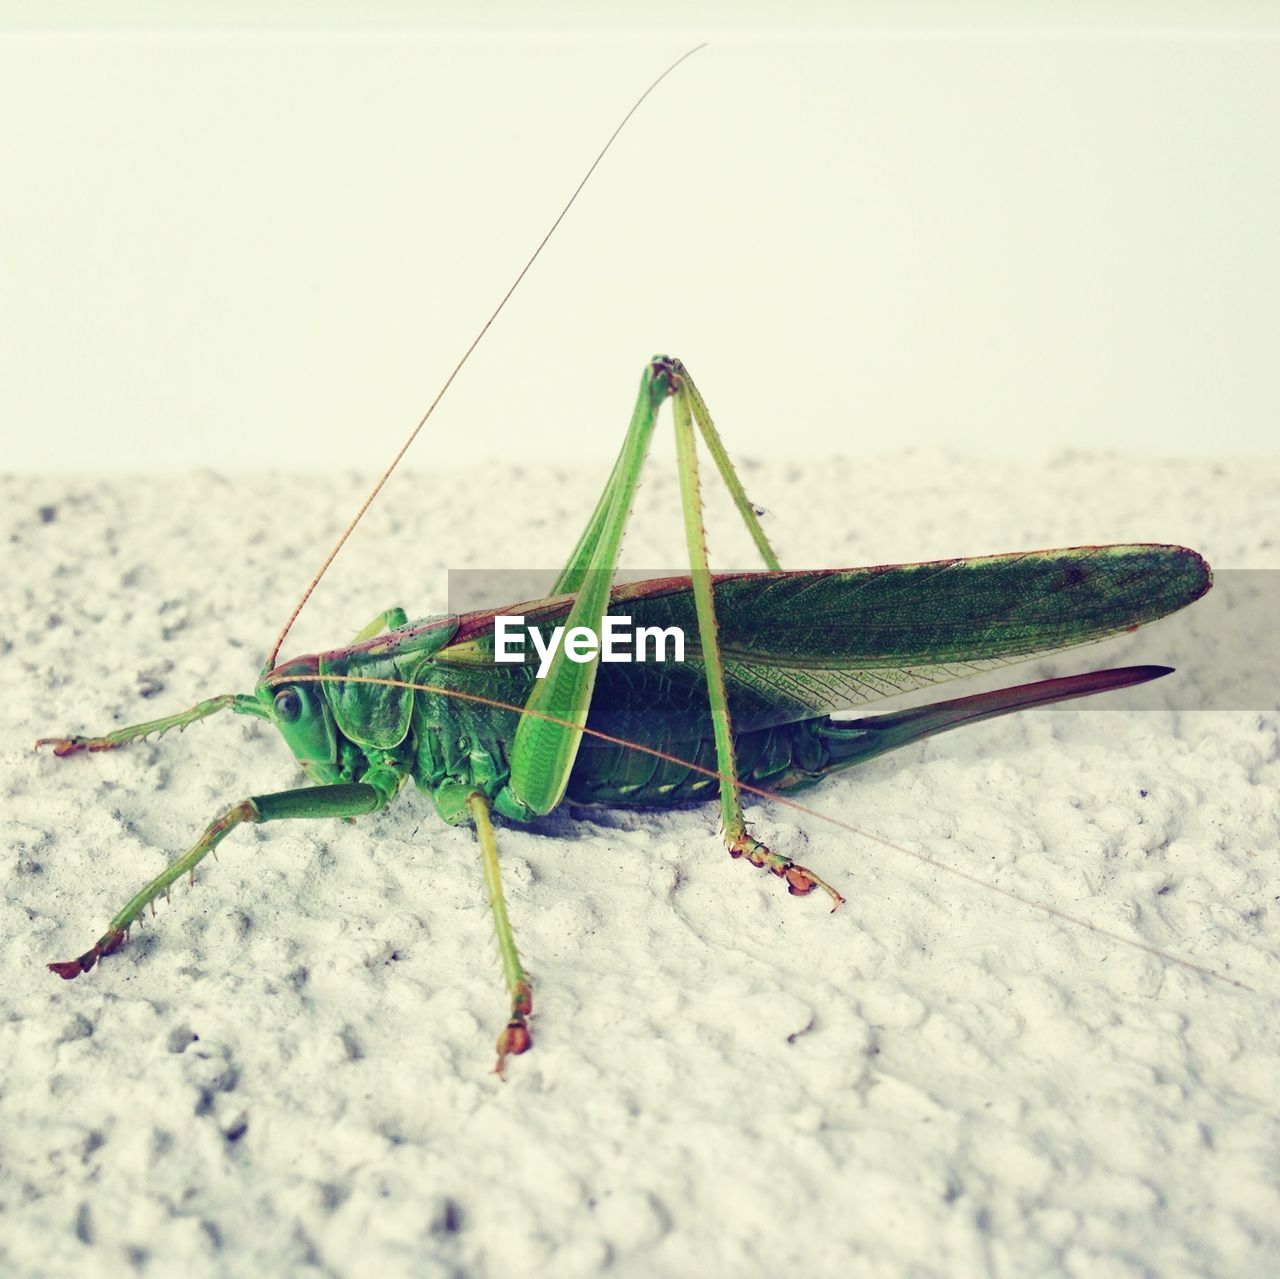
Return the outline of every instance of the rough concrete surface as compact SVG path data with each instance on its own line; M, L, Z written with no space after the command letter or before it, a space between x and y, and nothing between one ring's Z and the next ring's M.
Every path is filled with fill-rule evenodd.
M352 474L232 477L203 473L172 479L7 479L0 663L4 676L0 1270L6 1275L555 1275L1260 1276L1280 1269L1279 721L1272 711L1039 711L956 732L869 765L812 793L811 804L878 837L1246 984L1246 991L965 882L891 848L774 804L749 805L760 836L832 881L849 900L835 916L720 851L714 807L654 815L558 812L539 826L498 831L512 920L536 986L535 1049L494 1078L492 1044L505 1011L472 832L444 826L415 792L375 819L237 830L199 877L92 974L62 983L43 964L84 950L114 911L233 800L298 783L290 755L268 726L226 716L119 752L62 761L30 750L38 734L107 731L224 691L249 691L272 635L368 480ZM903 453L819 466L745 468L786 564L804 568L1120 540L1179 541L1201 550L1217 568L1273 567L1280 550L1277 461L1202 463L1065 455L1037 464ZM320 589L288 647L296 653L339 644L382 607L442 611L445 567L556 566L587 517L602 475L512 467L447 475L403 474ZM677 565L682 544L674 483L662 468L642 491L626 559L640 568ZM748 543L718 501L710 537L720 564L749 566Z

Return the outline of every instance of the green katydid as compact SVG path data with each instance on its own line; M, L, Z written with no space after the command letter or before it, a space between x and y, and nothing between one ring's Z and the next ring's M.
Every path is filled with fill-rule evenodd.
M40 739L60 756L108 749L227 710L268 720L279 729L312 785L242 800L216 819L193 846L118 911L99 940L79 958L49 966L63 978L76 977L119 948L140 914L243 822L366 815L384 808L408 778L429 794L445 821L474 824L511 1007L498 1041L498 1064L530 1047L531 986L517 952L500 881L492 812L511 822L533 821L565 802L634 807L676 806L718 797L728 852L780 877L797 896L822 888L838 907L842 897L815 874L753 839L743 819L741 795L795 791L868 759L964 723L1151 680L1170 672L1166 667L1132 667L1049 680L852 721L830 715L880 697L1105 638L1161 617L1198 599L1210 586L1209 566L1191 549L1158 545L1097 546L873 568L783 573L695 384L680 361L659 355L647 363L624 444L595 509L546 600L413 622L398 607L384 612L344 647L277 663L280 645L319 577L313 580L273 648L254 692L209 698L184 712L101 736ZM689 574L614 586L622 539L660 407L672 399ZM611 665L557 647L540 677L537 659L498 663L494 619L517 613L540 632L600 631L618 611L642 625L680 629L689 642L684 663ZM700 433L767 567L761 573L710 574L703 530L695 431ZM474 347L473 342L410 438L411 442ZM359 519L407 448L407 442L355 519Z

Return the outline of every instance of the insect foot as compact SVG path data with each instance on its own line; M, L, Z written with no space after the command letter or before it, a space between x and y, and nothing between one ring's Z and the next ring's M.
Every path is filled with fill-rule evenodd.
M114 749L118 744L106 738L64 737L38 738L34 748L38 750L45 746L52 746L55 757L64 757L84 751L94 752Z
M196 865L233 829L242 822L256 822L288 814L291 807L296 807L293 791L244 800L215 820L191 850L170 864L123 907L110 921L104 934L92 948L74 960L48 964L49 969L66 980L91 970L100 958L115 952L124 944L129 928L140 919L146 907L162 894L167 895L171 884L184 875L191 875L193 884ZM314 788L306 793L309 797L325 791L346 793L359 787ZM340 806L325 811L342 813Z
M833 888L812 872L788 858L774 853L744 831L727 841L728 853L735 859L745 857L749 863L784 879L791 895L806 896L816 888L820 888L832 898L832 913L844 903L844 898Z
M528 981L519 981L514 989L511 1018L498 1037L496 1046L498 1057L493 1072L503 1079L506 1056L519 1055L529 1050L533 1042L526 1019L532 1012L532 992Z
M100 958L116 951L123 945L127 937L127 931L123 929L114 929L101 938L91 949L74 960L48 963L48 968L67 981L91 970Z

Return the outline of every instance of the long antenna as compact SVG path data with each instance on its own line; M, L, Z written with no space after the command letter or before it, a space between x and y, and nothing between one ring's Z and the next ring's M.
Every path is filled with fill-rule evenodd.
M294 607L273 645L263 671L273 670L285 639L319 583L383 488L476 348L500 314L569 211L620 133L650 94L681 64L706 46L704 42L690 49L665 69L639 96L612 132L567 201L492 312L471 341L406 439L330 551Z

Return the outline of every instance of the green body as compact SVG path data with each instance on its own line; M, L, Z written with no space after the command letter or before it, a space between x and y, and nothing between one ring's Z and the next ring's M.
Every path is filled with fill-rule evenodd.
M92 949L52 969L73 978L119 947L141 912L242 822L360 816L384 807L409 778L431 796L444 820L474 824L512 1008L499 1040L499 1061L530 1046L531 986L516 953L501 887L491 809L510 821L532 821L564 802L639 807L685 804L718 796L728 851L781 877L796 895L821 887L838 906L841 896L816 875L751 838L742 815L740 790L789 791L947 728L1024 708L1134 684L1169 673L1165 667L1137 667L1049 680L886 715L837 722L832 713L1131 630L1193 602L1211 585L1208 566L1194 551L1163 545L1099 546L872 568L782 573L697 390L680 362L657 356L646 368L630 427L605 489L548 600L503 608L542 630L586 626L599 635L605 615L629 615L634 626L679 627L686 637L683 663L572 662L562 644L539 679L536 657L521 665L496 664L492 611L409 623L399 608L381 615L347 647L289 661L263 673L254 694L215 697L177 715L95 738L50 739L58 755L109 748L228 709L273 721L313 785L243 800L214 821L195 845L127 903ZM623 534L661 403L673 398L689 576L613 586ZM767 572L712 576L703 532L695 426L764 559Z
M1198 555L1177 547L1138 545L1086 548L868 569L726 575L712 578L738 781L786 792L947 727L1045 700L1043 690L1011 703L1009 691L947 704L955 713L941 715L938 708L851 721L833 721L828 713L1112 635L1180 607L1207 587L1208 570ZM521 665L494 664L493 612L413 622L351 647L288 662L264 679L251 712L271 717L314 782L353 783L376 767L415 781L449 821L465 820L465 797L478 790L511 819L537 816L509 787L518 713L450 696L446 690L524 707L537 687L534 658ZM714 798L718 786L714 732L703 654L692 644L683 663L600 664L585 727L675 756L693 768L585 735L570 772L564 797L575 803L654 808ZM698 626L689 577L632 584L612 591L608 608L640 625L678 626L692 637ZM508 607L544 631L564 622L573 600L564 598ZM400 680L442 692L342 682L288 683L290 675ZM305 709L296 721L282 721L275 704L288 686Z

